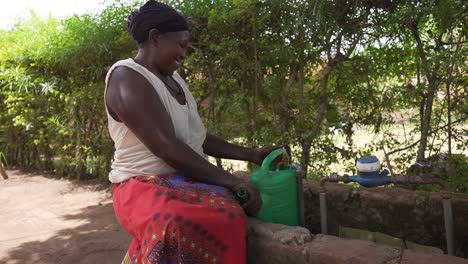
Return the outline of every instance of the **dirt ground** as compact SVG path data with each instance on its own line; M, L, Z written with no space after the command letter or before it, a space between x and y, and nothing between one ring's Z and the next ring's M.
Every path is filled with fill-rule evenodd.
M119 225L114 214L109 187L98 183L78 183L63 179L58 179L35 173L14 170L8 171L9 179L5 180L0 179L0 264L27 264L31 263L46 264L76 263L91 264L96 263L103 264L120 263L130 242L130 237Z

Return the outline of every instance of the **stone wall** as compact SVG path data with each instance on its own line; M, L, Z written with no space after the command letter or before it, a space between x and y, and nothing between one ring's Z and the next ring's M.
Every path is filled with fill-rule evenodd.
M354 188L350 185L327 183L326 188L327 193L328 231L331 235L339 235L340 227L362 229L385 234L396 237L408 242L440 248L446 252L445 230L442 203L442 199L439 193L433 193L421 191L414 191L397 188ZM468 195L458 194L452 194L452 204L454 220L455 252L457 256L468 258ZM304 186L306 226L312 233L320 233L319 193L320 187L316 182L307 182Z

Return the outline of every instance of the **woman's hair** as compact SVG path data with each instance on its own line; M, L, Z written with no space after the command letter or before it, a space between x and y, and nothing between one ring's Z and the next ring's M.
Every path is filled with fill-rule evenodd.
M167 32L185 31L188 30L188 25L183 15L172 7L154 0L150 0L141 7L130 14L128 18L128 30L136 41L140 44L148 40L149 30L156 29L163 34Z

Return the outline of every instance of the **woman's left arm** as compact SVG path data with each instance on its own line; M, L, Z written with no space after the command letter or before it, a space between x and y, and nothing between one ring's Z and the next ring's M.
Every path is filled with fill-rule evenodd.
M230 143L218 137L208 133L203 144L203 149L205 154L215 157L228 159L250 161L255 163L260 166L264 159L264 158L274 150L283 147L281 146L268 146L257 148L252 148L244 147Z

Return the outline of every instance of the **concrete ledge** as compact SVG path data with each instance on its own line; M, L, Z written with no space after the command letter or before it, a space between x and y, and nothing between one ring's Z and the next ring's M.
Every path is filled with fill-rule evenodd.
M393 188L354 188L350 185L338 184L326 184L329 234L346 236L358 230L358 238L371 241L354 240L320 235L315 237L311 233L320 233L319 184L315 182L304 181L304 190L306 225L307 229L303 228L264 223L256 219L249 219L248 252L249 263L392 263L468 263L466 259L440 255L446 244L442 205L442 198L439 193L434 193ZM468 195L453 193L452 198L456 251L457 256L468 258ZM250 174L246 172L236 172L235 176L248 180ZM365 234L358 229L367 230ZM419 258L425 262L416 262Z
M354 264L424 264L428 263L435 264L468 264L468 260L460 258L443 255L416 253L410 250L406 250L396 247L382 245L369 241L348 239L344 239L332 236L320 235L313 236L307 229L300 227L292 227L281 225L262 222L256 219L249 218L248 243L248 264L255 264Z
M410 248L411 242L426 246L439 248L446 252L445 229L441 193L409 190L397 188L367 188L363 187L355 188L349 185L342 184L326 183L327 194L328 230L329 234L338 236L340 232L340 227L367 230L376 234L377 232L401 239ZM468 258L468 194L452 193L452 202L454 225L455 254L460 257ZM320 233L319 183L309 181L304 184L306 227L313 233Z

